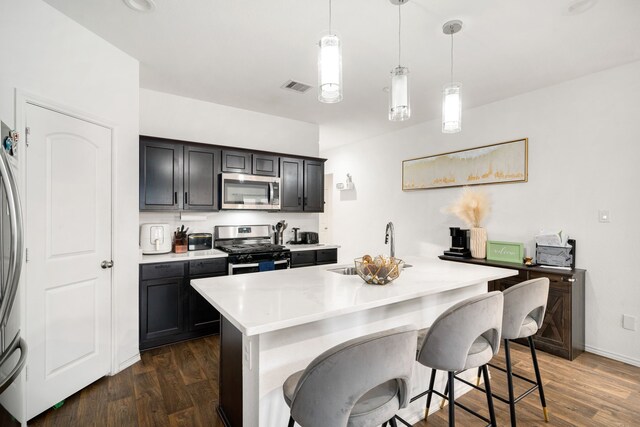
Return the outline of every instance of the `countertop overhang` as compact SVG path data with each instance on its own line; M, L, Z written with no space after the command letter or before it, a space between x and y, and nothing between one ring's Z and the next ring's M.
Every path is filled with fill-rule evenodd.
M404 257L404 261L414 266L403 270L399 278L387 285L369 285L356 275L344 275L329 271L340 266L330 265L192 280L191 285L244 335L249 336L260 334L360 311L457 289L518 274L516 270L448 262L443 260L420 257Z

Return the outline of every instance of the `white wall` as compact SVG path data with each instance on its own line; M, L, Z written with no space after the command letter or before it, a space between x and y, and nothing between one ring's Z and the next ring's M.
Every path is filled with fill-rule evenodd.
M0 118L11 126L16 126L14 89L20 89L82 113L97 117L115 126L115 213L113 222L116 233L113 250L113 282L118 315L115 324L115 370L138 355L138 270L137 263L138 203L138 111L139 63L40 0L4 1L0 2L0 50L3 60L0 69ZM17 418L21 418L19 404L5 391L2 402ZM24 279L21 288L23 293L25 284Z
M204 143L306 156L318 157L318 125L183 97L141 88L140 93L140 134ZM303 231L318 231L318 214L221 211L213 213L208 213L206 221L181 222L179 214L163 212L140 212L140 223L155 222L169 223L176 226L183 223L190 228L189 232L213 232L214 225L274 224L283 218L288 222L288 228L285 232L285 239L292 239L292 227L298 227Z
M347 172L352 174L356 190L349 192L334 192L333 217L335 243L342 245L341 258L346 261L366 253L375 254L388 251L383 245L385 222L394 220L396 231L396 254L419 254L438 256L450 243L447 226L463 226L458 219L441 211L460 195L461 188L401 192L401 160L529 137L529 183L483 186L493 199L493 210L485 224L491 240L524 242L530 254L533 250L533 237L540 228L562 230L577 240L577 267L586 269L586 343L588 350L640 365L640 331L632 332L621 327L622 314L633 315L640 319L640 277L635 269L636 246L640 240L638 183L640 179L640 61L554 86L463 112L463 132L452 135L441 134L439 119L424 123L396 132L320 153L327 158L326 173L334 173L336 182L343 181ZM598 223L598 209L609 209L612 223Z

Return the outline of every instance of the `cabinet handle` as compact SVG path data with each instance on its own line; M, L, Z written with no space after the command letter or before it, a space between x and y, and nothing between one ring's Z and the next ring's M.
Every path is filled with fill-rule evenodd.
M577 280L574 278L567 278L563 277L562 280L562 281L567 282L574 282Z
M188 192L185 192L184 195L184 204L187 205L188 203Z
M178 197L177 192L174 192L174 204L177 204L178 202Z

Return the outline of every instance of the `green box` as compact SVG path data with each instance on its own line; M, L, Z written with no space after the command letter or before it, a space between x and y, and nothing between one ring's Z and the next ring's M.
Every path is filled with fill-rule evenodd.
M521 243L494 241L487 241L487 260L509 262L522 264L524 255L524 245Z

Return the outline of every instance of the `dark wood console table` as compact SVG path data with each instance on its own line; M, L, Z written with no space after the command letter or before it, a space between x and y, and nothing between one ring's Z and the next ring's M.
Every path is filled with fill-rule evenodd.
M542 327L534 337L534 341L537 349L566 359L573 360L584 351L585 339L585 270L581 269L566 270L534 266L529 268L523 264L492 261L483 259L463 258L440 256L439 259L460 262L514 269L519 271L518 275L494 281L488 283L488 291L502 290L526 280L542 277L549 277L550 283L547 307ZM516 340L525 345L527 340Z

